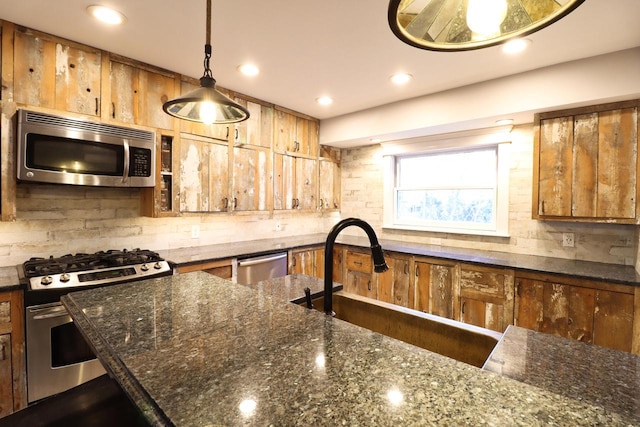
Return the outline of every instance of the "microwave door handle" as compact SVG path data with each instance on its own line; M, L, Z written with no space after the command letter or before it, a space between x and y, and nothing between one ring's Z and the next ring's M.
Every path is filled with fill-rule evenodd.
M129 176L130 154L130 149L128 141L125 138L124 143L124 169L122 182L125 183L128 181Z

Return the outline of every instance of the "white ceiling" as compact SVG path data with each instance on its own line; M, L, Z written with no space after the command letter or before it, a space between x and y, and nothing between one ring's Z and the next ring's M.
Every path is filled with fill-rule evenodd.
M564 62L640 46L640 0L587 0L567 17L529 37L533 42L528 51L516 57L507 57L496 47L459 53L432 52L410 47L393 36L387 22L387 0L214 0L212 26L212 73L221 86L322 119L330 118L381 105ZM0 18L35 29L80 42L193 77L201 77L203 70L203 48L205 41L205 0L0 0ZM92 3L113 6L128 17L126 24L115 29L93 22L84 9ZM401 71L411 73L414 77L410 84L398 89L389 82L389 75ZM255 62L262 72L252 79L241 75L235 68L243 62ZM319 106L315 101L320 95L331 95L335 101L331 106Z

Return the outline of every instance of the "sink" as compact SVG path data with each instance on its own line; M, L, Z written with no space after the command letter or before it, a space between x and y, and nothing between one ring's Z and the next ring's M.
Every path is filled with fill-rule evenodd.
M333 294L333 309L337 318L381 334L457 360L478 367L482 367L501 337L502 333L471 325L365 297L340 291ZM323 312L323 297L313 299L313 305L316 310Z

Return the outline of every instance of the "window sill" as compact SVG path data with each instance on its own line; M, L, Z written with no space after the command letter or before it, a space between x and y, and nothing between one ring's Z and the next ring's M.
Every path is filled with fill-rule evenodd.
M443 233L450 234L459 234L479 236L506 237L505 238L511 237L508 231L484 230L455 228L437 227L426 227L411 225L390 224L386 224L382 226L383 229L425 232Z

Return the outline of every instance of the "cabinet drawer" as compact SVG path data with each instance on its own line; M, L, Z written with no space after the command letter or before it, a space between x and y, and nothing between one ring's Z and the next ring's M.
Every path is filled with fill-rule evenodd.
M365 273L372 273L372 260L370 254L360 253L353 252L347 251L346 258L346 264L347 270L360 272Z
M9 301L0 301L0 324L10 324L11 322L11 302Z
M513 283L513 270L497 269L462 264L460 267L460 295L463 297L477 298L486 300L487 298L500 300L504 298L505 294L505 288Z

